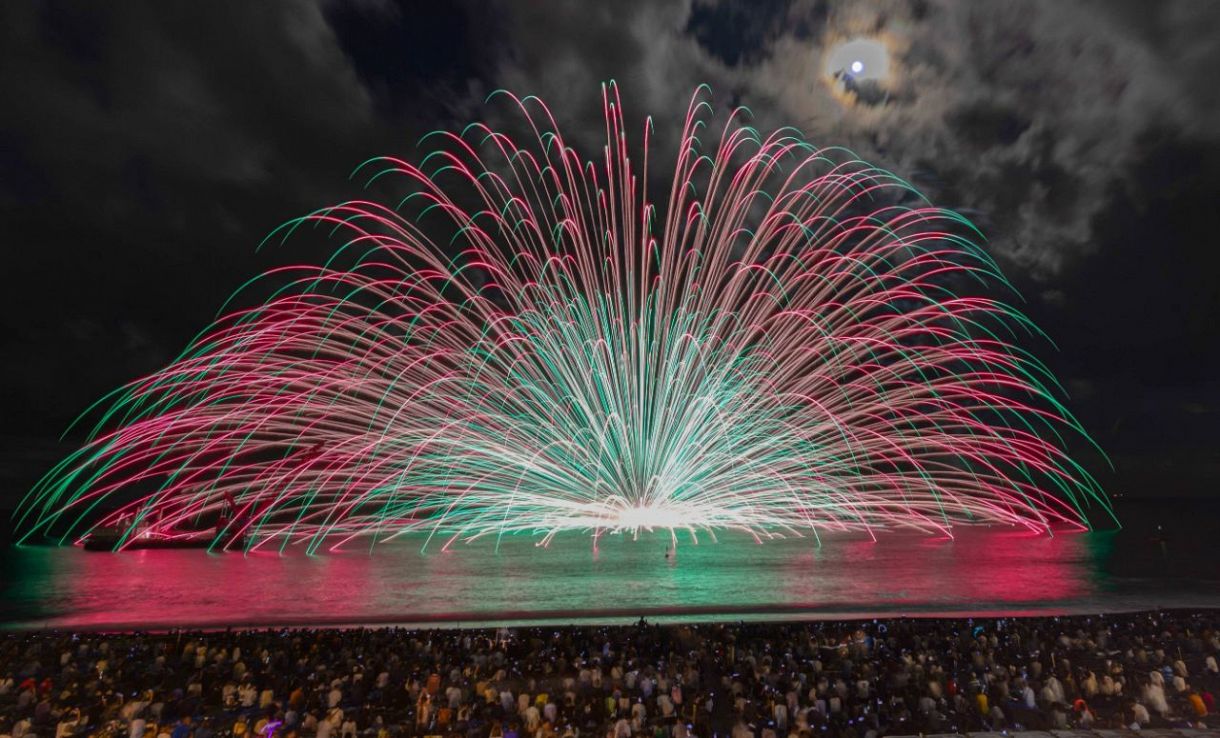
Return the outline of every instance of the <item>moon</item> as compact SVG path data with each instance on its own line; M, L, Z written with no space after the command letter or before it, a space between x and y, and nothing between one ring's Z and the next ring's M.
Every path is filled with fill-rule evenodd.
M833 46L827 55L825 73L832 79L838 79L849 75L854 81L861 82L870 81L880 83L885 81L889 75L889 52L885 43L877 39L865 38L854 38Z

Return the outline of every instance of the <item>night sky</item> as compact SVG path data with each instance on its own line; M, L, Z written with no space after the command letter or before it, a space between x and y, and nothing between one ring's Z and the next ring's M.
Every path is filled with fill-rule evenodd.
M0 343L0 503L9 507L72 443L57 439L71 419L102 393L171 361L237 287L282 256L254 251L264 234L287 219L360 193L347 174L373 154L411 156L422 133L501 115L482 102L497 87L543 97L587 156L601 151L600 82L619 81L629 119L676 123L697 84L711 84L718 111L747 104L761 129L792 123L818 145L840 144L910 180L939 205L963 211L987 234L987 247L1028 301L1022 307L1058 345L1029 344L1065 382L1072 409L1116 464L1113 473L1095 453L1081 459L1109 491L1132 496L1220 497L1220 82L1220 2L852 2L745 0L738 2L390 2L381 0L187 3L11 2L0 7L0 220L6 300ZM883 39L892 58L884 88L846 92L827 81L826 50L856 37Z

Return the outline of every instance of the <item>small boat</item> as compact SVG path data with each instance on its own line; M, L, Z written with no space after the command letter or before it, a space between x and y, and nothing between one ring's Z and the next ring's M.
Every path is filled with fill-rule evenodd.
M151 525L145 520L134 524L130 516L120 517L109 524L95 528L79 543L87 551L108 551L138 549L243 549L247 540L242 527L234 518L237 505L232 497L226 493L226 507L220 514L214 525L201 528L178 528L173 526Z
M82 546L87 551L113 551L120 546L123 550L144 549L205 549L215 547L234 546L239 549L243 547L245 537L241 534L224 536L222 526L214 528L165 532L155 532L148 530L130 532L124 528L100 528L90 533L83 541Z

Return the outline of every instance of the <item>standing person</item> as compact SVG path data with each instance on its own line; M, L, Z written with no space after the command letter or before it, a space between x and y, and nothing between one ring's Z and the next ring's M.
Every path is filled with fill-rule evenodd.
M74 709L64 713L57 725L55 734L56 738L68 738L74 735L79 725L81 716L79 709Z
M1208 715L1208 709L1201 695L1196 690L1191 690L1188 696L1188 700L1196 718L1201 718Z
M426 727L430 726L432 719L432 702L428 691L421 691L416 709L416 724L421 727Z
M1129 727L1135 730L1139 730L1143 727L1148 726L1151 722L1151 717L1146 707L1141 702L1135 701L1131 708L1132 718L1132 723Z
M325 715L318 721L315 738L331 738L334 726L330 719L329 714Z
M289 694L288 704L290 708L299 712L305 704L305 694L303 688L298 686Z
M253 709L258 698L259 692L250 681L244 681L239 688L238 692L240 705L242 709L248 711Z
M192 730L192 719L190 715L185 715L177 722L171 732L171 738L191 738Z
M193 738L213 738L214 734L212 727L212 718L204 718L194 731Z

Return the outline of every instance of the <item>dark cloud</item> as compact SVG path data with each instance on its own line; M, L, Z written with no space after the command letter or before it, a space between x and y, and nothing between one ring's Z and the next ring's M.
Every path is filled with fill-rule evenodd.
M783 22L791 0L762 0L753 3L695 2L690 9L685 32L693 37L704 50L726 65L733 66L743 63L757 63L768 50L769 45L776 36L786 32L805 38L812 36L826 19L827 3L819 3L802 16L794 27L784 29Z
M966 145L975 147L982 150L1013 145L1031 125L1031 119L1015 106L985 100L970 104L966 104L948 114L946 119L950 132Z
M1216 97L1207 83L1220 54L1197 28L1220 18L1220 7L1184 2L1110 8L1108 4L1064 4L1052 0L1011 3L767 1L702 0L690 3L614 3L592 12L561 0L502 5L501 61L494 76L497 85L563 102L560 118L588 136L586 146L598 146L599 82L615 77L622 85L629 111L649 112L663 122L678 120L696 84L711 83L719 107L748 104L761 127L796 124L814 141L843 145L925 186L939 203L972 214L987 231L991 249L1006 265L1049 283L1092 253L1097 241L1091 229L1115 179L1127 176L1138 152L1137 136L1154 125L1184 136L1215 135ZM826 83L823 58L833 45L858 35L883 39L891 51L893 74L884 86L847 83L847 100Z
M795 124L817 143L843 145L919 184L939 204L960 209L984 227L990 248L1030 301L1026 307L1062 348L1047 359L1077 392L1072 405L1119 461L1119 483L1147 479L1150 458L1173 459L1174 489L1189 491L1215 479L1217 328L1220 324L1210 218L1220 194L1220 88L1213 80L1220 63L1220 4L1193 2L838 2L815 0L575 3L561 0L411 4L386 0L294 0L208 3L196 6L46 2L0 8L0 82L7 102L0 116L0 203L10 305L4 312L0 410L18 460L0 467L1 482L21 489L68 420L104 391L159 366L178 352L236 286L279 259L311 259L310 244L255 255L261 237L286 218L360 192L346 177L354 165L377 153L411 154L421 132L481 118L500 124L509 118L481 103L498 86L548 100L572 142L594 155L602 146L600 83L619 81L629 117L657 119L656 172L698 83L712 84L716 109L747 104L761 128ZM856 36L880 37L890 49L893 76L868 96L827 83L823 57L834 44Z
M1114 182L1091 227L1096 239L1097 252L1057 281L1064 303L1042 311L1042 317L1072 339L1074 351L1080 354L1078 370L1095 376L1117 371L1132 373L1143 384L1200 382L1215 378L1220 361L1220 292L1215 287L1216 274L1220 274L1220 250L1212 246L1213 211L1220 198L1220 151L1211 143L1179 137L1154 128L1139 137L1139 150L1127 176Z
M1 10L0 85L7 101L0 119L0 225L10 303L1 317L0 415L13 438L28 438L39 455L85 406L116 386L156 369L179 352L240 284L280 260L316 260L322 252L299 240L289 249L254 252L263 235L288 218L361 192L347 177L355 165L376 153L408 153L421 132L448 120L443 95L426 95L427 80L417 77L411 106L388 102L409 88L388 88L377 81L405 73L401 66L378 72L375 61L353 59L384 31L377 17L343 17L314 2L286 0L268 3L223 2L173 8L158 4L81 6L59 2L8 4ZM32 482L25 444L12 443L13 464L0 466L2 501ZM448 38L447 18L415 14L412 30L422 38ZM471 94L464 80L450 74L443 83Z
M470 80L487 76L494 58L499 52L494 31L498 14L489 4L428 3L392 2L331 2L323 5L323 15L354 70L382 113L397 118L408 117L422 106L443 107L470 93Z

